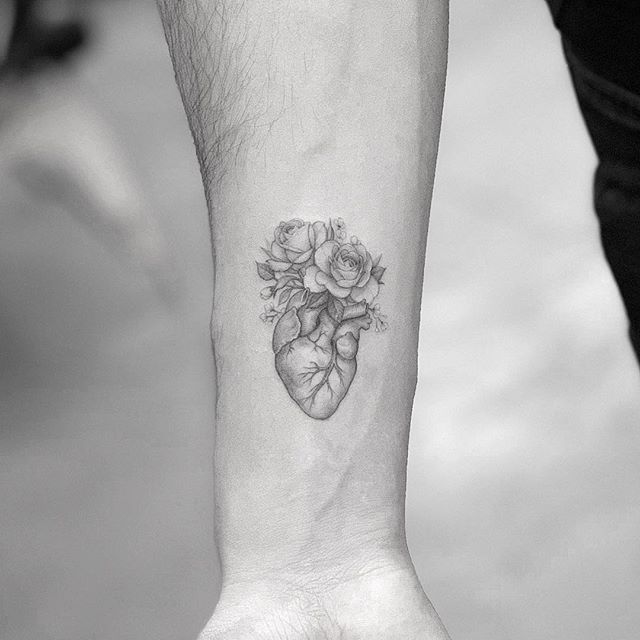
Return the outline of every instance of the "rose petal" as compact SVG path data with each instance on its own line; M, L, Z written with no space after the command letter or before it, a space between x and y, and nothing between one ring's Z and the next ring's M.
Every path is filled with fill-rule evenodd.
M286 260L287 258L284 248L279 245L275 240L271 246L271 252L275 259L282 261Z
M309 237L309 224L305 222L304 226L299 227L294 233L290 235L286 244L287 248L293 250L297 253L307 251L311 245Z
M323 271L327 273L330 273L331 264L334 252L338 249L340 243L330 240L325 242L316 250L314 260L316 265Z
M344 288L339 286L333 279L329 278L325 285L329 292L335 297L340 298L344 298L348 297L352 290L348 288Z
M306 269L304 277L304 284L305 288L309 289L313 293L318 293L326 291L326 287L322 284L317 281L317 274L321 273L316 265L311 265Z
M340 245L339 254L339 260L343 260L350 257L354 260L358 260L358 254L353 245L348 244Z
M306 262L311 257L313 253L313 249L309 249L309 250L297 256L294 260L294 262L298 264Z
M282 221L275 230L274 234L275 240L283 246L287 245L289 237L299 228L305 224L301 219L293 219L286 222Z
M355 286L356 286L356 282L353 280L338 280L334 279L334 280L338 286L345 288L351 288Z
M360 269L354 269L350 271L343 269L339 269L335 268L335 265L332 265L331 273L333 277L338 283L342 282L346 282L349 284L341 284L341 286L356 286L360 277L361 273Z
M363 267L362 275L358 282L357 286L361 287L365 285L371 275L371 271L373 266L373 262L370 254L367 252L365 263Z
M354 301L357 302L364 300L368 303L372 302L377 296L379 292L379 283L375 279L370 277L367 283L362 287L354 287L351 291L351 296Z
M328 233L326 225L322 221L318 221L313 223L312 228L313 244L314 248L318 247L326 241L328 237Z

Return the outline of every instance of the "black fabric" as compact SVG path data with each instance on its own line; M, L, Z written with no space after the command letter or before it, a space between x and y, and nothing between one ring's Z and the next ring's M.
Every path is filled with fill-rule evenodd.
M620 291L629 319L631 341L640 363L640 44L640 0L547 0L558 28L562 34L566 55L580 107L599 160L594 186L594 202L600 225L602 246Z
M547 0L555 20L559 14L561 10L563 3L564 5L565 0Z
M570 43L574 53L584 64L604 78L640 95L640 0L548 0L554 15L555 21L565 40Z
M595 209L599 219L603 249L620 291L630 322L630 337L640 363L640 95L626 89L593 71L574 50L572 44L565 41L565 51L580 107L599 159L599 165L596 172L594 190Z

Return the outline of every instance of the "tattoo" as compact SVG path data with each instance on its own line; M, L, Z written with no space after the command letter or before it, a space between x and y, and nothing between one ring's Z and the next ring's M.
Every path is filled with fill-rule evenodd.
M261 296L267 303L261 320L274 324L272 344L275 355L275 368L289 395L306 414L315 419L323 420L332 416L348 392L357 370L356 358L361 331L367 331L373 323L376 332L384 331L388 326L378 304L373 304L379 293L385 269L380 263L381 256L374 260L363 244L355 236L348 240L344 221L340 217L327 223L320 221L311 223L296 219L280 223L274 233L274 238L263 251L268 255L266 261L256 263L259 277L271 284L261 290Z

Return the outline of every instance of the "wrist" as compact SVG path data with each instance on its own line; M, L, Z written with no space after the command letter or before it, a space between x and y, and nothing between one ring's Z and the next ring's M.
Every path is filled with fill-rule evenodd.
M264 512L260 529L250 528L249 521L234 517L233 522L220 522L217 538L225 584L272 582L303 583L308 579L315 580L319 575L328 581L334 576L348 576L391 568L406 567L411 565L406 543L402 510L395 506L378 509L354 503L362 497L342 494L328 499L312 498L308 496L299 504L288 503ZM250 519L253 527L256 520Z
M305 419L293 420L288 405L281 411L274 411L272 419L259 425L255 420L245 422L226 411L218 418L216 444L216 534L224 573L228 576L257 571L270 575L281 568L325 564L339 567L354 557L403 557L406 552L404 517L407 419L380 411L377 421L364 420L357 414L343 411L345 420L324 422L322 429L310 428Z
M201 640L249 640L256 637L275 638L321 637L326 638L401 638L409 640L448 640L446 633L431 606L419 582L408 556L391 560L370 562L365 565L352 564L330 573L325 571L317 572L313 566L303 575L273 575L249 582L224 583L214 614L202 635Z

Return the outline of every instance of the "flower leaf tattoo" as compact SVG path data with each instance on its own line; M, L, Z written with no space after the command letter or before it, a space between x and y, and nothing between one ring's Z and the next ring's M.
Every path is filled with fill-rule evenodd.
M338 217L326 223L321 221L311 223L298 219L281 222L274 232L274 238L263 250L267 257L266 262L256 262L258 276L268 284L260 292L261 298L267 302L260 317L265 322L274 324L272 340L276 370L289 395L306 414L314 419L325 420L333 415L346 395L356 374L360 332L368 330L373 325L376 332L385 331L388 326L378 304L373 304L380 292L386 268L381 265L381 256L374 258L356 236L348 240L344 221Z

